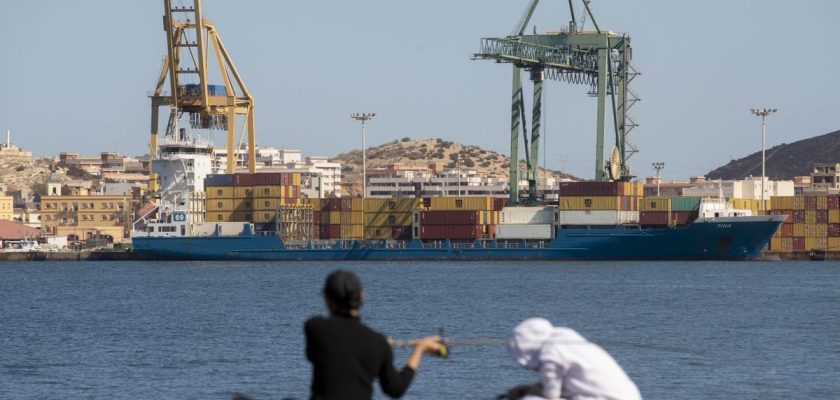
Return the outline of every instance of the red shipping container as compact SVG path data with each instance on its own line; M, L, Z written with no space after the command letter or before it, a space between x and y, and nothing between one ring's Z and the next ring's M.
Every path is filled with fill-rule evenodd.
M314 210L313 213L313 221L316 225L320 224L320 211Z
M410 240L412 237L412 227L392 227L392 239L397 240Z
M794 232L794 224L792 223L783 223L780 228L781 233L780 231L782 237L792 237Z
M508 198L495 198L494 197L492 206L494 211L499 211L506 207L508 203Z
M817 197L813 196L807 196L809 197L805 197L805 209L808 210L813 210L817 209Z
M840 223L833 223L828 225L828 236L831 237L840 237Z
M560 196L624 196L624 182L560 182L558 188Z
M694 212L671 212L671 220L672 224L677 226L686 225L690 223L695 221L698 217L698 212L692 211Z
M651 226L663 226L668 225L669 221L669 212L665 211L644 211L640 213L640 225Z
M805 238L803 237L794 237L793 240L793 250L805 250Z
M828 210L817 210L816 213L816 223L821 224L827 224L829 221L829 215Z
M478 224L480 220L479 215L480 211L466 211L462 210L448 211L439 210L435 211L420 211L420 225L474 225Z
M473 240L479 238L482 234L480 225L429 225L420 227L420 239L439 240L451 239L460 240Z
M323 239L336 239L341 237L341 225L336 224L330 225L320 225L320 237Z
M806 223L805 215L805 211L803 210L793 210L792 212L793 216L793 220L790 222L797 223Z
M827 201L828 209L840 209L840 195L831 195L833 196L828 196Z
M331 198L329 199L323 199L321 202L321 211L341 211L341 199L335 198Z

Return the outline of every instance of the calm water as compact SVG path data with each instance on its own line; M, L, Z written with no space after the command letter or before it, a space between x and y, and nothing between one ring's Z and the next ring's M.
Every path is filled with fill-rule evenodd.
M555 323L573 327L611 352L649 399L840 399L840 263L490 263L454 264L416 263L292 264L270 263L8 263L0 264L0 398L99 398L228 399L237 392L261 399L307 396L310 367L303 355L302 323L308 316L324 313L319 291L326 273L338 266L358 271L369 295L363 318L371 326L398 339L436 333L441 326L451 338L501 337L526 316L545 316ZM425 399L491 398L509 386L536 380L529 372L516 367L500 346L453 348L450 360L426 358L406 398ZM402 364L409 353L400 349L395 356Z

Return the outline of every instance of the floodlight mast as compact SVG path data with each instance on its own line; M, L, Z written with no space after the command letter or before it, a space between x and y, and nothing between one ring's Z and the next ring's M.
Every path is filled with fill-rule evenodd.
M363 174L362 178L363 182L363 190L362 197L366 198L366 135L365 126L367 121L371 120L375 117L376 113L352 113L351 118L355 120L360 121L362 126L362 137L363 169Z
M765 151L765 121L766 117L777 112L778 110L774 108L761 108L757 109L751 109L751 114L761 117L761 135L762 157L761 191L761 211L766 211L765 200L765 189L766 171L765 166L766 162Z

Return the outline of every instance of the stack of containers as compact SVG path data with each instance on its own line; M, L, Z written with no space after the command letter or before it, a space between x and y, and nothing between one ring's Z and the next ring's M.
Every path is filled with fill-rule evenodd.
M302 200L303 204L308 206L312 208L312 239L321 239L320 233L321 231L320 226L321 222L321 199L317 198L306 198Z
M342 239L347 240L364 238L364 203L362 198L332 198L332 199L321 199L320 226L320 230L319 235L321 239Z
M205 178L206 205L208 222L254 222L256 230L273 230L277 222L277 210L283 208L300 208L303 204L301 198L301 177L299 173L253 173L255 174L210 175ZM295 220L284 221L281 217L281 222L292 224L311 224L311 220L299 221L301 212L288 214Z
M416 212L413 237L425 240L471 240L494 237L499 212L494 207L503 203L491 197L436 197L428 199L423 199L423 209Z
M770 213L776 215L787 215L787 219L776 232L770 243L770 250L780 252L788 252L818 250L840 250L840 196L836 195L829 196L799 196L773 197L771 201L774 206Z
M554 237L554 225L558 216L556 206L539 206L537 207L505 207L499 213L499 220L496 226L495 235L496 239L550 239Z
M364 219L365 225L364 238L370 240L410 240L412 236L412 224L413 214L416 209L420 207L421 200L414 198L401 198L397 199L364 199Z
M689 224L698 218L699 214L699 208L703 197L683 196L679 197L646 197L641 200L639 224L643 226L657 227L668 226L681 226Z
M729 202L732 208L743 210L750 210L753 215L760 215L767 212L766 210L772 209L771 205L772 201L768 198L765 202L765 211L761 210L761 199L731 199Z
M612 226L639 222L639 204L644 188L643 183L639 182L561 182L559 186L558 223L562 227L589 226Z

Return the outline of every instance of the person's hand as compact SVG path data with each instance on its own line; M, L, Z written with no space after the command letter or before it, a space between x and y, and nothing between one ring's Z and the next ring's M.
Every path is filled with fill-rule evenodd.
M419 339L415 344L415 348L419 350L424 353L433 354L439 354L444 345L442 341L440 336L435 335Z
M520 399L526 396L526 395L535 393L535 385L522 384L524 385L520 385L510 388L507 392L507 399L516 400Z

